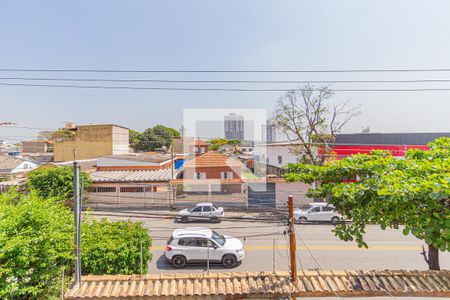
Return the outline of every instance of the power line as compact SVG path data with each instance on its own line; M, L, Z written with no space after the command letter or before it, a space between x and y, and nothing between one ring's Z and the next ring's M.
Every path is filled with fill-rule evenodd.
M288 92L294 89L257 89L235 88L194 88L172 87L148 87L126 86L113 86L91 85L66 85L44 84L9 83L1 82L0 86L12 86L35 87L67 88L90 89L99 89L122 90L154 90L177 91L218 91L241 92ZM388 88L384 88L380 89L331 89L336 92L418 92L441 91L450 91L450 88L406 88L402 89ZM310 89L313 91L319 91L319 89Z
M234 69L226 70L197 70L199 69L183 70L168 69L164 70L154 70L146 69L148 70L139 69L141 70L119 69L42 69L20 68L1 68L0 72L65 72L88 73L374 73L397 72L450 72L450 68L402 68L372 69L308 69L286 70L274 69L276 70L249 70L251 69L241 70Z
M343 83L441 83L450 82L450 79L423 79L401 80L177 80L155 79L118 79L96 78L62 78L46 77L42 78L20 77L0 77L0 80L14 80L37 81L53 81L86 82L134 82L138 83L141 82L164 83L244 83L267 84L265 83L274 84L295 84L302 83L306 84L311 83L315 84L320 83L338 84Z

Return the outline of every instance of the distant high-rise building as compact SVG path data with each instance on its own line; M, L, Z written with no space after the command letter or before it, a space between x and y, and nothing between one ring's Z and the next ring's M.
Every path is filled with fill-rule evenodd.
M224 117L224 127L225 139L232 140L244 140L244 117L235 113L230 113Z
M269 143L276 142L277 138L277 133L276 128L273 124L272 126L268 120L264 126L263 124L263 127L262 136L265 141Z

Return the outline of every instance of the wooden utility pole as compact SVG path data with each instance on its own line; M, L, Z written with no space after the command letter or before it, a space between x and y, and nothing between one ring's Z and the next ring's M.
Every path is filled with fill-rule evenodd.
M289 244L290 252L290 268L291 280L294 284L297 280L296 255L296 245L294 227L294 217L293 196L289 194L288 199L289 223L289 240L290 246Z

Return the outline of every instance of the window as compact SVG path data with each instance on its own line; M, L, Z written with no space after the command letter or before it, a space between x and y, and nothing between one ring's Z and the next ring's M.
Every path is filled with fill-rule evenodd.
M203 206L203 212L210 212L211 210L211 206Z
M183 238L179 240L178 244L179 246L196 247L208 247L208 244L211 248L212 246L212 242L204 238Z
M314 207L310 210L310 213L315 213L320 212L320 209L322 209L318 206Z
M278 155L278 163L281 164L282 164L282 156L280 155Z
M114 187L106 187L100 186L98 187L88 187L88 192L91 193L107 193L116 192L116 188Z
M194 208L190 211L193 212L201 212L202 210L202 206L199 206Z
M232 179L233 177L233 173L231 172L221 172L221 179Z
M197 146L194 147L194 152L197 153L199 152L199 147Z
M142 186L138 187L134 186L131 186L127 187L120 187L120 192L133 193L141 193L145 190L144 189Z
M194 179L206 179L206 173L204 172L195 172L194 177Z
M212 231L212 235L211 238L220 245L222 246L225 245L226 240L224 236L221 235L214 231Z
M335 209L335 208L330 206L326 206L322 208L323 213L324 212L328 212L336 210Z
M204 147L200 147L200 153L205 153L205 148Z

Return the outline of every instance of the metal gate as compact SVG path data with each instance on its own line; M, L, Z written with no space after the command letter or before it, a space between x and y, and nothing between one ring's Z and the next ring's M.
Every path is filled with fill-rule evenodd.
M249 208L262 208L266 207L275 208L276 206L276 200L275 183L248 183L248 204Z

